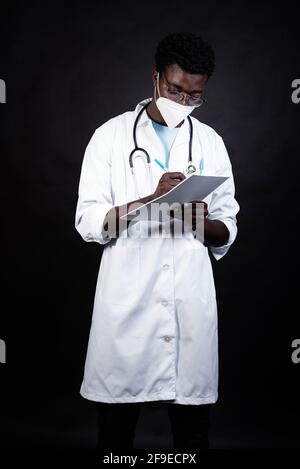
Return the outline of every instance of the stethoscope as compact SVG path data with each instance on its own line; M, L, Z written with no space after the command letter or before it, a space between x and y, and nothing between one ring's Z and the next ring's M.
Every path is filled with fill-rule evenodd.
M147 102L142 108L139 112L135 120L133 128L133 136L134 144L135 148L131 152L129 156L129 163L137 193L139 194L138 191L134 171L134 159L136 152L139 152L139 156L145 156L146 158L149 175L150 179L152 183L152 190L154 190L153 183L153 179L151 167L151 159L148 152L145 149L138 146L136 134L137 126L139 120L142 114L150 103L151 102ZM193 128L192 121L190 116L187 117L189 123L190 135L189 143L188 164L186 171L187 174L192 174L196 172L196 168L192 161L192 154L193 132Z

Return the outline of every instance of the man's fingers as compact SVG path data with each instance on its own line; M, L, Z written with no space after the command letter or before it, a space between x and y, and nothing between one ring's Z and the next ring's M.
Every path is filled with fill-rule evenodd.
M193 201L191 201L187 204L191 204L200 203L204 204L204 209L206 212L208 205L207 207L207 203L203 201L195 200Z
M182 210L184 210L192 213L193 217L196 215L196 204L203 204L203 211L205 218L208 214L208 206L206 202L197 200L195 200L187 203L181 204Z
M172 179L173 180L169 180L168 183L169 185L174 186L175 186L179 183L178 180Z
M166 173L167 176L172 179L178 179L182 180L186 179L185 175L183 173L179 172L170 172Z
M207 205L208 204L204 201L198 200L194 200L189 202L190 203L203 203L206 207Z

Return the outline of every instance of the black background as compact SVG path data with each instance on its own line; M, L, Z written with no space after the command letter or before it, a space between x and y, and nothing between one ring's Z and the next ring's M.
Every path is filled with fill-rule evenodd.
M238 218L238 238L227 255L220 262L213 261L219 310L220 386L219 400L213 411L211 439L213 448L283 448L300 447L299 420L300 416L299 389L300 366L291 362L292 340L300 337L299 310L297 294L299 240L297 234L298 211L299 128L300 106L291 102L292 80L300 78L299 43L300 16L295 2L184 1L155 1L147 2L23 2L1 6L0 75L7 85L7 104L0 104L2 280L3 287L0 326L0 338L7 342L7 363L0 365L1 447L93 448L96 443L96 418L94 404L79 396L101 251L101 245L83 242L74 227L79 177L84 150L94 130L112 116L134 109L138 101L152 95L151 72L154 66L154 52L158 41L169 32L188 31L199 33L214 46L216 57L216 70L207 87L207 104L193 115L214 128L223 138L232 163L236 186L236 196L241 208ZM172 445L165 407L151 404L144 405L137 428L136 447Z

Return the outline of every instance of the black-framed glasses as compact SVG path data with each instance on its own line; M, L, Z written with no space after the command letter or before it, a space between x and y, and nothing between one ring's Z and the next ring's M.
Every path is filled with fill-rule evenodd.
M161 73L161 75L166 83L166 94L168 94L170 99L174 101L180 103L181 99L186 97L186 100L187 104L192 105L201 106L205 101L206 103L207 99L203 97L202 93L200 94L194 94L192 95L188 93L174 89L173 85L169 83L167 79L164 74L165 73Z

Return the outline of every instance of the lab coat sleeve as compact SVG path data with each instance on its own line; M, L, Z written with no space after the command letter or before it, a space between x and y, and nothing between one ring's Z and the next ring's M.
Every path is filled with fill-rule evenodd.
M103 232L103 225L104 219L108 211L113 207L113 203L111 191L111 163L110 159L111 151L111 147L114 137L112 121L108 121L95 131L86 148L82 164L79 184L78 197L75 219L75 227L84 240L88 242L97 242L101 244L106 244L112 239Z
M209 246L210 250L216 260L221 259L227 252L235 240L237 233L237 221L236 216L239 210L239 205L235 199L235 187L231 164L223 139L216 133L216 156L218 163L217 176L226 176L229 178L214 191L208 208L209 212L208 218L212 220L218 220L223 222L229 230L229 238L227 244L220 246Z

